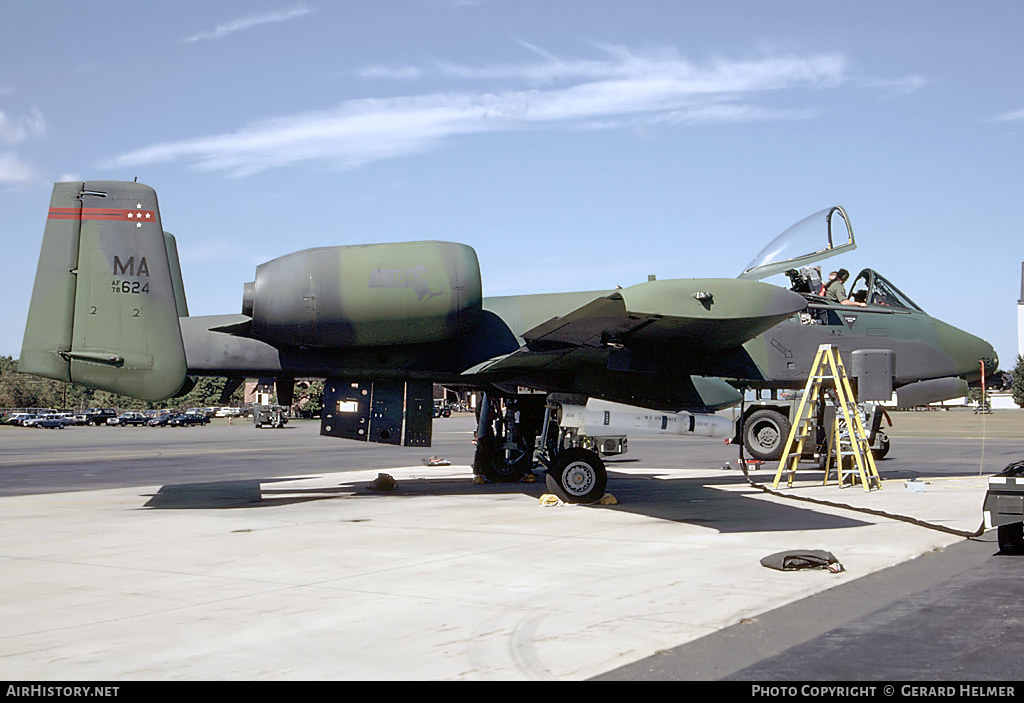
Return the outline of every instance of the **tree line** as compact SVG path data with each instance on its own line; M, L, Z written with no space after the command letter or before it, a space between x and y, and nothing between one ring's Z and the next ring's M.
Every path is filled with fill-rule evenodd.
M17 361L11 357L0 356L0 408L48 408L72 410L80 410L91 407L109 407L124 410L136 410L193 407L221 406L220 398L224 385L224 378L200 377L192 390L183 397L154 402L137 399L109 392L92 389L77 384L51 380L17 372ZM240 405L243 401L243 392L241 388L230 396L229 405Z
M224 404L221 398L226 379L218 377L198 377L194 388L184 396L160 401L147 401L105 391L97 390L76 384L52 380L17 372L17 360L9 356L0 356L0 408L14 409L29 408L48 408L79 411L91 407L107 407L122 410L139 410L220 406ZM295 383L294 406L297 412L310 417L319 415L322 402L324 381L320 380L300 380ZM227 405L240 406L244 401L244 390L238 387L230 396Z
M224 379L213 377L199 377L195 387L185 396L156 402L146 401L78 385L17 373L17 361L9 356L0 356L0 408L48 408L78 410L90 407L111 407L126 410L135 410L192 407L221 406L221 395L224 385ZM323 392L323 380L297 382L295 392L295 404L301 406L307 414L319 414ZM993 375L1005 378L1004 389L1011 390L1014 402L1020 407L1024 407L1024 357L1018 356L1012 372L998 372ZM243 401L243 392L240 387L230 396L229 405L240 405Z

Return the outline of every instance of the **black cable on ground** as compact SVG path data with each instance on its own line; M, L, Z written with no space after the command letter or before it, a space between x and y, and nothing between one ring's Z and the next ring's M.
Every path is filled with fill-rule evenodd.
M740 465L748 484L764 492L777 497L848 510L905 522L926 528L966 538L978 538L986 531L984 520L976 531L969 532L923 521L912 517L890 513L876 509L858 507L836 502L799 495L785 494L766 487L751 480L745 462L741 456Z
M921 520L907 516L888 513L884 511L857 507L841 503L797 495L781 493L751 480L748 472L743 450L743 408L745 403L741 401L741 411L739 427L739 464L746 480L749 485L771 495L781 498L812 503L820 505L853 511L905 522L926 528L970 539L978 538L987 531L983 519L977 531L969 532L955 529L940 525L925 522Z

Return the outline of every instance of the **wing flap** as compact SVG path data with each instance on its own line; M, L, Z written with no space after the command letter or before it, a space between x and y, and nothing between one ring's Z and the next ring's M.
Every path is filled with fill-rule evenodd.
M541 343L575 346L599 347L634 331L639 327L649 323L644 319L629 315L621 295L614 294L593 301L564 316L553 318L525 332L522 338L528 343Z

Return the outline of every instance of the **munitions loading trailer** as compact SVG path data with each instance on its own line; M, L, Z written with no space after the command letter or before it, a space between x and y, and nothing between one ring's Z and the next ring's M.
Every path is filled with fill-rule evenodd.
M890 350L854 350L851 356L851 378L856 382L855 389L874 459L882 459L889 452L890 440L882 428L882 422L885 417L885 409L875 401L888 400L893 392L892 380L895 374L894 357ZM763 461L773 461L781 458L800 401L798 393L794 392L791 398L781 399L773 389L767 400L759 390L757 400L748 404L737 427L738 434L735 442L742 442L747 453L755 459ZM825 397L833 393L828 389L819 402L816 423L811 427L812 435L804 445L804 459L814 459L822 456L826 437L830 436L836 413L835 404L825 403Z
M800 398L765 398L759 393L757 399L747 403L742 419L742 430L739 441L743 442L746 453L755 459L766 462L775 461L781 458ZM862 418L875 459L884 458L888 453L891 441L883 428L886 412L884 407L877 403L866 402L861 404ZM811 434L804 446L803 459L816 460L822 454L826 438L831 434L837 408L829 401L819 405L818 422L811 428Z
M265 426L277 428L282 428L288 423L287 410L284 406L278 405L264 405L258 404L253 406L253 415L255 428L259 429Z

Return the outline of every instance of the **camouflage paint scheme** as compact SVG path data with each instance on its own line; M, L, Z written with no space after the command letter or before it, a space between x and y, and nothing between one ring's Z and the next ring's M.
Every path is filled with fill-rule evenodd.
M155 191L139 183L105 181L55 184L32 297L19 369L25 372L152 400L169 397L187 385L188 376L258 377L431 382L513 393L519 388L581 395L662 410L708 411L734 404L741 397L734 387L797 387L803 384L819 343L836 343L845 355L857 348L887 348L895 350L897 384L951 377L977 379L982 357L995 368L995 351L986 342L917 311L872 307L852 309L754 280L728 279L655 280L618 290L483 298L477 257L470 247L445 241L329 247L298 252L263 264L244 291L242 314L188 317L174 239L163 231ZM805 324L809 303L829 324Z
M828 313L826 325L807 325L795 316L745 344L743 349L762 373L762 379L748 378L749 386L768 388L802 388L806 382L815 352L819 344L832 344L838 348L848 368L850 355L856 349L889 349L894 351L895 363L894 385L901 386L921 381L957 377L967 381L978 381L981 377L980 361L984 360L987 372L994 372L998 364L994 349L985 341L916 310L895 311L881 307L852 308L836 304L826 304L823 299L816 302L817 309Z

